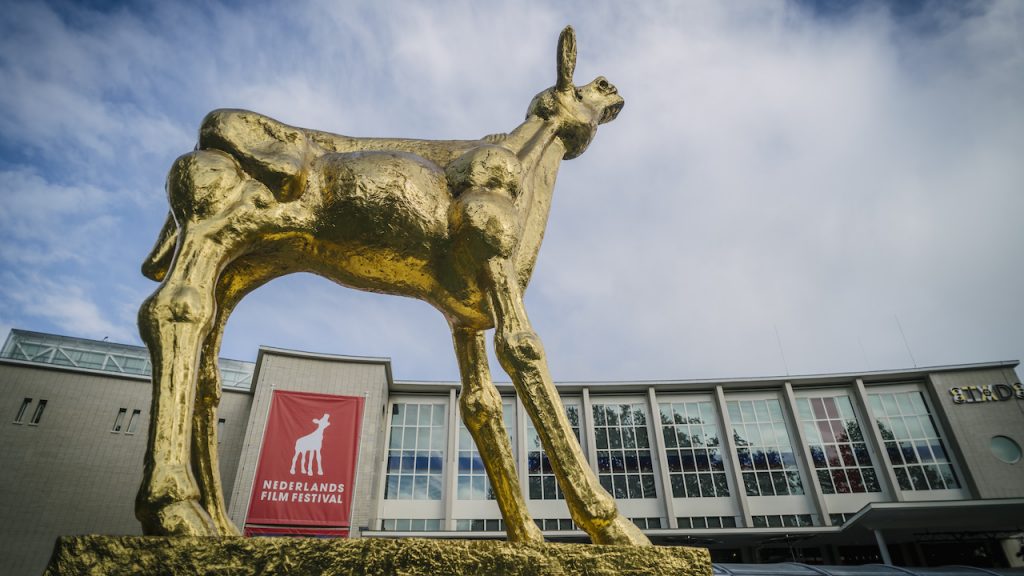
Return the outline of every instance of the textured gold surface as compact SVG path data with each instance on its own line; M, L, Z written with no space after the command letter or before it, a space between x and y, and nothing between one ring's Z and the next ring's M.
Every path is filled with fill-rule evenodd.
M59 539L45 575L157 575L228 574L235 576L285 574L296 576L331 574L349 576L445 576L449 575L514 576L568 575L611 576L645 575L712 576L710 557L706 549L675 547L596 546L581 544L548 544L516 545L499 541L400 539L370 539L338 540L275 538L225 538L76 536Z
M567 26L558 40L556 85L533 98L524 121L509 133L462 141L355 138L288 126L254 112L217 109L202 122L197 149L178 158L166 182L171 213L142 272L162 283L139 309L139 330L152 355L154 391L144 476L135 509L147 535L230 535L238 532L227 518L217 471L216 411L221 387L216 363L225 322L239 299L273 278L299 271L316 273L347 287L420 299L441 310L450 324L463 383L462 416L479 448L513 542L539 542L544 539L526 509L502 415L502 403L491 381L482 332L496 327L495 348L541 438L574 519L597 544L650 544L634 524L620 515L611 496L600 486L574 437L549 373L541 341L530 325L522 299L540 247L559 163L584 153L600 124L613 120L624 104L615 87L601 77L581 87L572 83L576 57L575 33Z

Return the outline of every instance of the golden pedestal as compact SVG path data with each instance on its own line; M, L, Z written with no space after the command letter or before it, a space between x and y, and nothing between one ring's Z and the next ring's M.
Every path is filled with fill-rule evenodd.
M439 576L452 575L511 576L572 575L603 576L649 575L712 576L711 561L706 548L616 546L581 544L541 544L519 545L501 541L442 540L432 539L356 539L112 536L89 535L59 538L45 576L70 575L172 575L209 574L237 576L285 574L291 576L320 575L367 576Z

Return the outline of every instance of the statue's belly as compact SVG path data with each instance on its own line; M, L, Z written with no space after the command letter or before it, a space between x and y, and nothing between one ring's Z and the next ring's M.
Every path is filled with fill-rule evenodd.
M313 162L307 181L307 189L299 201L306 205L312 215L312 239L319 264L317 272L345 285L360 289L409 296L429 301L449 316L476 324L489 321L480 291L472 279L440 279L451 264L448 218L451 200L443 170L425 159L403 152L367 152L326 154Z
M451 200L443 170L420 157L398 152L359 152L339 154L327 154L315 160L310 170L307 193L309 200L314 203L315 232L318 237L328 240L394 250L411 257L428 254L448 242L448 213Z

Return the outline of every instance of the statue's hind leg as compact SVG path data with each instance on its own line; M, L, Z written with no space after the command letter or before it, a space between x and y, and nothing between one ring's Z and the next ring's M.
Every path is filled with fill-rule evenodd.
M225 326L230 315L236 306L247 294L283 273L264 259L257 258L250 260L243 257L235 261L223 271L218 281L215 296L217 305L213 325L202 346L195 409L193 415L192 466L199 488L201 505L207 512L221 535L238 535L238 529L227 516L219 468L217 426L217 412L222 392L222 383L218 362Z
M512 379L527 412L533 421L566 499L573 520L598 544L650 545L649 539L629 520L620 514L610 494L602 488L586 460L573 434L557 391L549 374L541 341L532 328L526 315L518 282L513 266L507 259L495 258L488 262L486 274L490 284L489 291L496 325L495 346L499 360Z
M503 422L502 401L491 380L482 332L476 330L454 327L452 331L462 382L460 405L462 417L480 452L500 509L505 520L508 539L513 542L543 542L543 535L530 516L520 486L508 435Z

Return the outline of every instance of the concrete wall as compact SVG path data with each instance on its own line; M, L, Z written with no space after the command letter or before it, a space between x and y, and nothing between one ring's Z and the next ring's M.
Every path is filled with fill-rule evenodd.
M1011 438L1020 446L1024 447L1024 399L1013 398L1003 401L998 400L956 404L949 389L1000 384L1012 384L1022 382L1011 367L982 370L931 374L930 385L933 402L940 408L944 426L955 445L957 456L968 477L969 485L974 498L994 498L1024 497L1024 461L1008 464L996 458L991 449L992 437L999 435Z
M134 515L134 501L141 479L150 411L151 385L148 379L89 373L0 361L0 554L5 574L41 574L57 536L92 533L113 534L141 534L140 526ZM244 393L226 392L222 401L225 434L221 444L221 472L228 489L234 480L250 396ZM120 408L126 408L125 428L133 409L141 412L134 434L111 432ZM33 399L20 424L12 422L25 397ZM48 401L38 425L29 424L40 399Z
M263 349L258 364L253 401L229 511L231 518L241 529L247 513L261 444L269 411L272 391L281 390L364 397L365 401L351 517L352 536L358 536L360 527L365 527L376 510L377 489L383 456L384 412L387 403L389 378L387 360L349 359L311 354Z

